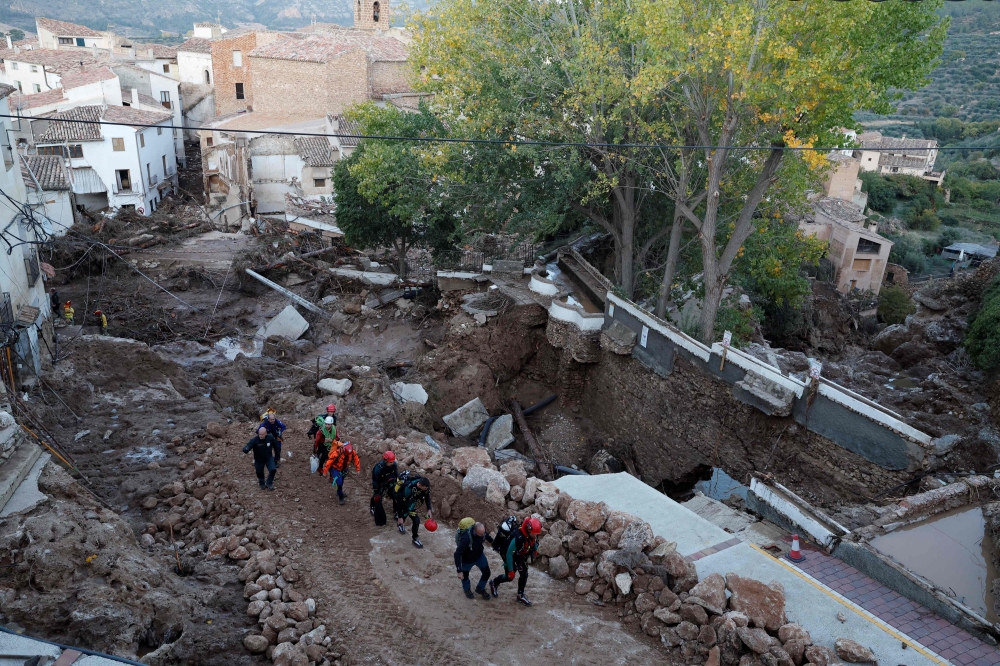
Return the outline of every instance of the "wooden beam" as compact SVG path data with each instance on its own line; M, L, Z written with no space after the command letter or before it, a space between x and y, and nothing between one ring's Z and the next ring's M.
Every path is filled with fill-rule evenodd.
M515 400L511 400L510 405L513 416L532 453L535 463L539 470L539 475L545 480L552 480L554 477L552 464L547 454L540 444L535 438L528 425L522 409L519 403Z

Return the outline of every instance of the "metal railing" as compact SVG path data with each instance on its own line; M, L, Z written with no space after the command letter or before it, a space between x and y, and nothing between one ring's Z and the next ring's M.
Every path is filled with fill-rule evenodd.
M437 252L434 257L434 267L438 270L478 273L482 273L485 260L485 256L483 252L467 250Z
M40 269L39 260L36 253L33 250L30 255L24 259L29 286L34 286L40 276Z
M3 295L2 302L0 302L0 326L13 326L15 319L12 307L11 296L9 292L4 292Z

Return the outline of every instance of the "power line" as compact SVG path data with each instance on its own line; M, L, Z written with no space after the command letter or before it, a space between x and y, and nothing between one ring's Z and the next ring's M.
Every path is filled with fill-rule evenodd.
M690 145L570 142L530 140L475 139L444 137L409 137L382 135L371 135L255 129L189 127L159 124L148 124L99 120L81 120L65 118L47 117L36 118L6 114L0 114L0 118L36 120L82 124L150 128L176 129L186 131L207 129L224 132L305 137L318 137L363 140L433 143L446 143L482 145L593 148L684 150L698 150L767 151L778 150L786 152L861 150L861 148L846 148L841 146L823 147L752 145ZM908 151L921 152L948 150L998 150L1000 146L944 146L925 148L907 148ZM863 150L873 152L887 152L900 150L896 148L863 148Z

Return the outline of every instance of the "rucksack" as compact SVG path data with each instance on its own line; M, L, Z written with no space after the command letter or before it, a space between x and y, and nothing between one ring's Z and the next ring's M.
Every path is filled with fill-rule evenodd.
M408 481L418 476L416 473L409 470L404 470L398 474L394 488L394 493L399 494L405 486Z
M517 530L519 526L518 518L514 515L510 515L498 526L496 535L493 540L493 547L497 552L501 552L505 550L511 537Z
M470 544L471 542L471 532L475 525L475 519L468 517L460 521L455 534L455 539L456 547L460 546L466 537L470 537Z

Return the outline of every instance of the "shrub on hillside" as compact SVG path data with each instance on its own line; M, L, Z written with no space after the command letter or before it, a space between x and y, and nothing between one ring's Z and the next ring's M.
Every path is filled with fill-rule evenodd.
M976 366L983 370L990 371L1000 368L1000 285L995 284L992 288L985 293L980 310L972 317L964 343L971 359Z
M921 251L910 250L903 255L900 263L909 273L914 275L922 273L927 270L927 260L925 255Z
M876 172L865 172L860 175L863 186L862 190L868 194L868 207L872 210L884 213L892 213L896 204L896 188L892 183Z
M916 307L905 290L896 286L890 286L881 290L877 313L880 320L890 325L903 323L908 315L916 312Z

